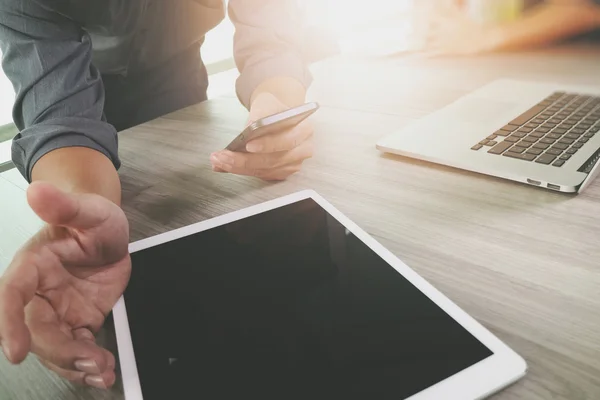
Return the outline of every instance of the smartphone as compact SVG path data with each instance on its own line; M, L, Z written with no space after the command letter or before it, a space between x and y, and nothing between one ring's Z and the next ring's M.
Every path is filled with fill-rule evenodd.
M319 106L316 102L310 102L264 118L262 118L252 123L231 142L225 149L236 152L246 152L246 146L248 142L259 137L294 127L318 110Z

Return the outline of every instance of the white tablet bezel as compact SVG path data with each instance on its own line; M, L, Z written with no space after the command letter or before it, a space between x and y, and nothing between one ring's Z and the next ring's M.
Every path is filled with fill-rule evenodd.
M407 400L468 399L478 399L486 397L509 385L525 375L527 368L526 362L516 353L426 281L314 191L306 190L211 219L158 235L130 244L129 249L131 253L226 224L309 198L317 203L375 252L482 343L492 351L493 355L442 381L408 398ZM126 400L143 400L135 359L124 300L122 296L115 306L113 311L124 392Z

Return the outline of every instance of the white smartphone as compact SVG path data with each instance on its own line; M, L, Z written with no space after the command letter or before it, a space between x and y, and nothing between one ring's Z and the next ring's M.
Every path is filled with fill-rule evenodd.
M297 125L318 110L319 106L317 102L310 102L297 107L292 108L285 111L262 118L252 123L231 142L225 149L236 152L246 152L246 146L248 142L259 137L283 130L291 128Z

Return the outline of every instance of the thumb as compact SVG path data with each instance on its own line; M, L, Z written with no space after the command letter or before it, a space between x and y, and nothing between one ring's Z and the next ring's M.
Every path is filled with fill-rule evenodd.
M110 214L110 208L113 203L97 195L89 194L79 194L67 193L59 189L55 186L46 182L33 182L29 187L27 191L27 199L29 204L32 209L42 220L50 225L62 226L77 229L90 229L96 227L109 218Z

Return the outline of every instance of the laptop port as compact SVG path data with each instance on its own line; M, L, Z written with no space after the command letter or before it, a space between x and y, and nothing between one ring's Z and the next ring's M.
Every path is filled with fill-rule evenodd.
M560 191L560 188L562 188L558 185L556 185L548 183L547 186L550 190L551 189L555 190Z
M534 185L540 186L542 182L534 180L528 178L527 181L527 183Z

